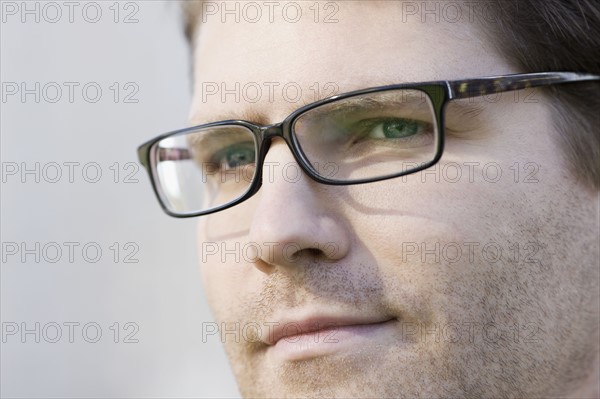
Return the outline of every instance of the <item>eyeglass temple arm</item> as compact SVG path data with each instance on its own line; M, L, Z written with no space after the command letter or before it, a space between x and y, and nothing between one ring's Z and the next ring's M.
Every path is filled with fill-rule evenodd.
M451 99L461 99L486 95L494 94L507 91L519 90L556 84L584 81L600 80L600 76L591 74L570 72L548 72L546 73L538 73L507 75L475 79L451 81L448 82L452 92Z

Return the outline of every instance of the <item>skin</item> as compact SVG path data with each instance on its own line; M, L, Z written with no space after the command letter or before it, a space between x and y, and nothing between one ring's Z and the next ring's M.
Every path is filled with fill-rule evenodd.
M598 397L599 343L598 192L588 189L569 174L550 119L552 106L542 92L529 92L534 102L516 101L512 92L496 102L477 100L473 113L459 117L452 106L448 109L448 128L457 134L448 135L445 152L436 172L453 161L460 165L463 177L456 182L423 173L366 185L328 186L317 183L304 174L295 183L282 177L282 168L264 169L263 185L256 196L226 211L199 218L199 249L205 290L217 322L238 330L249 323L279 322L285 316L327 311L331 314L394 319L386 329L360 346L299 360L283 360L273 355L273 348L248 333L241 338L224 334L224 344L243 396L256 397ZM399 20L400 2L349 2L341 4L337 24L322 24L305 17L295 25L277 17L275 23L223 23L216 17L204 22L195 49L195 94L190 115L192 125L225 119L244 119L263 124L278 123L302 104L285 101L278 90L273 102L264 95L257 103L201 97L201 82L242 82L297 82L307 94L304 103L316 100L310 86L334 81L341 92L387 84L487 76L523 72L500 56L477 25L462 23L422 23L417 19ZM461 259L402 251L411 243L433 249L436 242L442 247L450 242L462 247ZM273 142L265 161L297 166L288 146L280 138ZM206 242L232 250L252 243L259 256L205 255ZM483 178L483 165L493 162L501 166L503 177L494 184ZM492 263L481 248L490 241L501 248L503 256ZM528 161L538 166L531 183L524 183ZM461 337L454 340L449 326L460 328ZM468 162L477 162L470 182ZM465 243L475 243L471 260ZM519 177L509 168L519 161Z

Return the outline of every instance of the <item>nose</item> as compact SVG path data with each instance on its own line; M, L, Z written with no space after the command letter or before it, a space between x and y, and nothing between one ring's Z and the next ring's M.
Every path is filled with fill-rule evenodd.
M286 268L298 266L309 257L323 261L336 261L345 257L350 249L350 234L339 211L333 191L334 187L320 184L309 178L301 169L283 139L276 137L272 141L263 166L262 186L257 195L258 204L254 210L249 233L249 240L260 249L255 266L264 273L271 273L278 268Z

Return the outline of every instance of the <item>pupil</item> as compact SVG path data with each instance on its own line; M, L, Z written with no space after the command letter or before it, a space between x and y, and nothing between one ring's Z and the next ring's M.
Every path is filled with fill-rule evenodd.
M227 163L228 167L235 167L247 164L252 162L253 154L251 151L242 149L237 150L237 151L229 153L227 157Z
M244 161L246 157L243 154L237 153L230 155L229 164L232 166L237 166Z
M413 135L417 132L418 126L416 122L412 121L398 120L393 121L385 122L383 129L384 133L387 138L398 138L407 137Z

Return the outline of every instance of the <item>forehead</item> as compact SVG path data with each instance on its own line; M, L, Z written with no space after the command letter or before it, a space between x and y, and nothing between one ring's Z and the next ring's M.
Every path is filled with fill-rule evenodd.
M396 83L451 79L508 73L512 70L493 49L483 33L465 11L462 18L448 18L448 9L441 6L442 2L366 1L344 1L340 2L272 2L271 8L260 2L250 2L257 6L248 7L248 2L214 3L204 2L203 13L199 18L201 26L196 41L194 55L194 100L191 117L194 121L208 121L211 115L222 114L224 107L232 111L260 113L267 108L274 119L281 118L299 106L323 96L369 87ZM302 98L298 104L288 100L296 97L300 89ZM245 100L258 98L258 90L263 92L255 103ZM207 96L207 89L218 94ZM407 8L418 4L419 9Z

